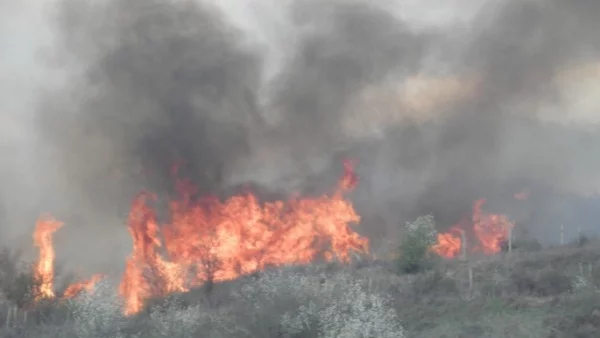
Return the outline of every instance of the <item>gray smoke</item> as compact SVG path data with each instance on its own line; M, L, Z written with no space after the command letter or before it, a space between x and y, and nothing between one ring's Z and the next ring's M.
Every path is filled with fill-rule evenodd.
M41 143L37 177L44 182L40 210L50 211L82 231L80 236L112 236L114 228L121 229L132 197L145 188L166 196L172 192L172 165L179 162L180 176L190 177L202 193L227 197L241 185L251 184L267 198L272 194L282 198L291 192L324 193L335 183L344 157L358 158L361 183L352 197L364 221L361 229L375 241L391 235L400 223L424 213L433 213L444 227L464 217L474 199L489 198L489 206L510 213L540 232L549 230L548 219L562 201L600 192L600 139L594 110L582 112L569 91L555 80L564 70L597 61L600 4L596 1L525 1L507 0L440 2L440 9L408 2L313 0L223 2L138 0L81 1L61 0L55 8L53 60L61 75L61 84L42 94L35 124ZM421 116L400 103L400 93L374 110L361 99L366 89L397 83L415 75L475 80L474 93L428 111L430 118L396 119L400 116ZM512 195L525 187L532 191L531 200L517 206ZM367 132L369 120L382 120L376 132ZM423 103L438 101L438 93L431 89ZM353 119L360 122L352 128L346 128Z
M359 2L343 3L293 2L285 12L291 40L297 40L284 67L271 79L264 78L264 49L227 21L218 8L202 3L186 1L113 1L100 5L64 1L60 16L61 48L66 54L67 66L80 72L72 80L75 85L67 87L71 101L65 108L64 96L56 96L57 102L47 104L51 109L40 116L40 128L57 147L60 169L73 183L74 193L89 200L94 208L109 212L127 204L133 193L143 188L165 191L172 185L171 166L180 160L181 175L190 177L204 194L221 194L233 184L227 178L236 176L235 171L241 163L273 145L283 145L294 167L323 155L328 156L343 143L339 125L346 103L366 84L379 81L391 73L415 72L428 39L413 33L401 22L382 8Z
M458 51L458 57L448 53L454 69L461 71L466 69L482 77L476 95L446 109L451 118L401 128L390 133L381 141L388 149L377 154L378 161L370 161L383 175L370 176L393 196L383 206L378 198L370 197L385 210L375 213L386 215L400 214L409 219L431 211L446 225L456 222L469 212L471 201L480 198L496 199L496 204L511 209L519 222L527 224L546 241L558 238L555 234L562 217L558 207L581 194L598 194L600 136L597 125L588 125L585 131L572 127L573 106L552 82L561 70L596 58L600 45L593 32L600 27L592 18L595 13L600 13L600 3L593 1L575 1L567 3L559 1L507 1L491 3L483 9L464 38L467 47ZM532 188L534 201L525 206L514 206L513 194L524 188ZM541 113L544 105L552 105L559 114L556 118L562 123L545 122ZM398 184L390 183L397 180L399 171L411 179L400 179ZM558 218L550 223L548 215ZM598 227L588 221L587 226Z

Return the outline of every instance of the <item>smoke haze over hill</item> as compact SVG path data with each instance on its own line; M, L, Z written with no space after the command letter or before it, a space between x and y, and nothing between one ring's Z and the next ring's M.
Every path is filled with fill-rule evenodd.
M364 220L360 230L375 241L392 233L398 224L424 213L433 213L443 228L462 218L475 198L490 198L490 206L528 223L537 235L549 241L557 238L553 222L568 220L597 231L587 212L577 211L587 198L600 193L600 102L595 94L600 88L600 43L596 37L600 4L596 1L373 1L350 0L226 1L58 0L39 5L1 3L4 26L0 45L10 51L0 70L7 70L2 81L2 149L5 160L2 177L6 189L0 200L5 214L1 233L11 237L31 233L29 225L42 211L50 211L76 228L65 242L94 235L102 244L90 252L117 241L132 197L142 188L169 195L172 163L181 163L181 174L191 178L203 193L227 196L241 185L249 183L268 196L286 196L293 192L325 193L339 175L342 157L358 158L361 181L352 198ZM528 187L532 193L529 201L515 203L512 194ZM34 18L46 23L34 29Z

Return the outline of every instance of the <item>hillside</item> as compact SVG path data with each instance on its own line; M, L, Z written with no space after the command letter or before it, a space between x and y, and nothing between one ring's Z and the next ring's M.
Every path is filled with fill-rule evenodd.
M0 337L46 338L169 337L375 337L446 338L471 337L596 337L600 326L600 242L593 241L580 245L570 245L545 249L537 252L516 251L485 257L473 257L467 260L437 261L429 270L411 275L399 273L393 261L376 261L364 259L348 265L329 263L271 269L229 282L203 286L192 291L154 300L143 312L131 317L123 317L112 288L100 283L93 295L84 294L73 300L49 302L27 312L18 309L16 316L7 314L10 308L6 300L0 314L3 323ZM3 290L18 292L20 280L3 268ZM17 285L8 285L8 278Z

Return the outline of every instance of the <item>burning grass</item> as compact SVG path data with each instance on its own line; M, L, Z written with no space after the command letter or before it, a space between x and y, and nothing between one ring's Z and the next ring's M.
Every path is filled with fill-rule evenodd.
M133 244L132 253L126 260L118 291L123 300L123 310L126 315L140 313L149 299L186 291L201 285L230 280L275 266L294 264L308 264L318 260L348 262L353 253L368 254L368 241L352 229L361 219L344 195L353 189L359 181L350 161L344 161L344 172L332 194L313 198L296 198L286 202L280 201L261 203L255 195L249 193L233 196L223 201L213 197L198 197L197 191L190 182L176 178L177 197L169 202L170 217L167 222L160 222L152 205L157 196L143 192L133 201L127 223ZM404 247L412 248L401 252L405 266L402 270L416 272L420 270L420 257L429 251L446 258L454 258L465 245L466 233L472 234L476 241L471 251L492 254L500 252L502 241L506 239L514 224L505 216L483 212L483 205L487 202L483 199L474 202L472 215L445 233L435 235L435 224L431 225L431 238L424 244L406 234ZM56 297L53 285L55 249L52 244L52 234L64 225L60 222L46 216L38 221L34 234L34 243L39 249L39 258L34 267L34 278L38 282L34 291L34 303ZM60 296L64 299L72 298L82 292L92 290L95 283L102 279L101 273L69 285Z
M132 254L125 261L125 271L121 278L118 290L123 302L124 315L133 315L141 311L150 298L163 297L175 292L184 292L201 285L230 280L273 266L293 264L306 264L318 260L348 262L352 253L367 253L369 242L351 227L361 220L350 202L345 198L345 194L354 188L358 181L351 162L344 161L344 172L332 194L311 198L297 198L287 201L277 201L261 203L255 195L248 193L233 196L223 201L213 197L199 197L193 185L186 180L176 179L177 197L169 202L170 217L167 222L160 222L152 205L156 197L148 193L142 193L133 201L127 223L133 244ZM38 220L33 237L35 246L39 249L39 258L33 268L34 279L39 282L33 291L34 304L57 297L53 286L55 250L52 243L52 234L64 225L48 216ZM87 280L79 281L68 286L60 297L67 299L75 297L82 292L90 291L103 275L97 274Z
M47 300L42 307L30 310L27 323L21 326L22 312L13 320L12 328L1 331L3 337L38 337L42 338L75 337L187 337L191 336L222 337L278 337L295 334L305 337L520 337L591 337L599 329L600 243L593 242L584 247L561 247L533 253L516 252L464 261L443 260L430 270L410 275L399 274L392 262L367 260L348 264L333 262L272 268L233 280L216 283L209 288L205 285L187 291L149 300L146 309L132 316L123 316L121 299L107 280L101 281L93 293L83 293L67 301ZM0 307L0 315L6 318L5 309Z
M161 224L152 206L155 196L143 193L134 200L127 224L133 241L132 254L125 260L125 273L111 283L112 276L96 275L64 285L57 283L52 235L63 224L47 216L38 220L33 238L40 255L31 269L13 264L17 257L6 250L0 268L0 283L6 307L0 306L0 316L5 318L1 333L5 337L123 337L272 337L291 336L314 337L506 337L563 337L571 337L578 330L570 320L557 320L556 307L572 312L573 299L585 294L588 300L599 301L600 244L588 241L578 246L531 253L516 251L508 255L500 252L514 225L506 216L485 212L485 199L474 201L471 215L445 233L437 233L433 217L425 216L407 224L398 262L377 260L368 256L368 241L351 227L361 219L344 195L358 184L351 163L345 162L344 172L332 194L319 197L262 203L250 193L235 196L223 201L213 198L197 198L192 185L183 180L176 180L179 197L169 202L170 220ZM600 329L587 310L600 315L600 309L578 306L572 320ZM460 253L469 255L460 260L455 259ZM527 198L524 194L515 194L517 199ZM362 254L351 259L355 252Z

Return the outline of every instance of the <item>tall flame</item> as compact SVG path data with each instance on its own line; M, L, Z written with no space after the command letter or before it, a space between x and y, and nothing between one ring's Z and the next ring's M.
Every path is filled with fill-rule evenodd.
M169 202L170 219L168 223L159 224L156 214L150 203L156 200L156 196L148 193L140 193L133 201L127 223L133 244L132 254L127 258L124 272L119 287L119 293L123 298L125 315L139 313L148 299L188 289L209 282L229 280L267 267L310 262L317 259L349 261L351 252L368 252L368 240L350 229L350 223L358 223L360 219L350 202L343 195L355 187L358 181L351 162L345 161L344 172L333 195L308 199L293 199L287 202L279 201L262 203L251 193L241 194L222 201L213 197L195 198L196 190L189 181L176 179L176 188L179 197ZM36 278L40 280L38 299L55 297L53 289L53 263L55 256L50 236L63 225L59 222L49 218L38 222L34 236L35 243L40 249L40 256L34 268ZM95 284L101 279L102 275L94 275L90 279L71 284L63 294L64 299L74 297L82 292L92 292Z
M169 202L170 222L159 226L155 213L147 203L155 198L147 194L141 194L133 203L128 223L129 230L133 240L133 251L127 262L119 290L125 301L125 314L139 313L147 299L177 291L183 291L207 282L230 280L266 267L297 263L308 263L320 257L327 260L349 261L351 251L367 252L368 241L350 229L349 224L359 222L360 218L349 201L344 199L344 194L354 188L358 179L350 162L344 162L345 171L333 196L323 196L311 199L294 199L287 202L280 201L260 203L257 197L250 193L234 196L223 201L213 197L195 199L196 189L186 180L176 180L178 198Z
M45 298L53 298L54 296L53 285L55 252L52 243L52 234L64 225L64 224L49 217L38 219L35 230L33 235L34 245L39 248L39 258L33 269L33 275L36 282L33 291L35 300L38 301Z
M473 228L475 235L479 242L479 243L473 250L487 254L494 254L500 252L502 248L502 242L508 239L510 229L514 227L514 223L508 219L505 215L493 214L488 214L482 211L482 207L486 203L486 199L481 199L474 202L473 209Z
M133 202L128 222L128 228L133 240L133 251L126 263L126 268L118 290L125 302L125 314L130 315L139 312L149 298L186 290L204 283L229 280L272 266L308 263L316 259L349 261L351 252L367 252L368 241L353 231L348 224L360 221L351 203L344 198L344 194L354 188L358 181L351 162L345 161L344 166L345 171L333 195L307 199L293 199L287 202L280 201L261 203L257 197L250 193L238 195L222 201L213 197L195 198L196 189L189 181L176 179L176 188L179 197L169 202L170 222L159 225L156 215L149 203L155 200L155 196L145 193L138 196Z

